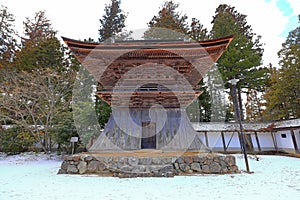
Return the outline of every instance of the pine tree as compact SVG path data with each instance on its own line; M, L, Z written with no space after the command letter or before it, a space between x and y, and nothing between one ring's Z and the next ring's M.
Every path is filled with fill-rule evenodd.
M125 21L127 17L120 7L121 1L119 0L111 0L110 4L105 6L105 13L100 20L99 38L99 42L102 42L108 39L113 37L117 37L122 34L122 32L125 27Z
M210 71L208 72L207 77L207 83L210 100L211 105L210 108L211 116L211 120L209 121L217 121L221 122L228 121L226 117L226 105L223 80L222 79L220 72L218 71L218 67L217 65L213 65Z
M131 32L128 33L124 30L125 26L125 21L127 17L126 15L120 7L121 1L119 0L111 0L111 3L105 7L105 13L100 20L99 38L99 42L104 42L109 39L119 39L123 40L129 37L131 33ZM95 98L95 110L98 120L99 124L101 128L104 128L104 126L107 122L111 112L111 110L110 106L96 95Z
M170 1L166 1L162 6L162 7L157 16L154 16L150 22L149 21L148 25L150 28L144 33L144 38L147 39L183 39L188 31L187 16L175 10L179 7L179 4L174 3L172 0Z
M254 37L257 35L253 33L251 26L247 24L246 16L237 12L234 7L229 6L225 4L221 4L216 10L216 14L212 22L213 26L211 33L211 38L217 38L230 35L234 35L234 38L226 51L218 61L218 66L223 78L225 85L225 87L230 89L230 94L232 94L233 87L227 82L234 78L239 79L237 86L237 92L241 113L243 113L242 98L241 92L246 92L248 88L262 91L266 83L266 79L268 72L267 68L263 67L260 67L262 59L263 50L262 45L260 42L260 36Z
M262 117L263 111L262 107L265 105L264 101L261 97L257 90L252 89L248 89L247 94L245 107L246 109L246 120L249 121L261 121Z
M210 109L212 109L212 92L213 88L210 82L212 78L214 73L212 71L213 71L212 69L210 74L211 75L207 75L208 79L206 85L203 79L199 82L198 86L202 93L198 98L198 104L199 116L197 120L203 122L208 122L212 120L216 121L215 117L213 116L214 112ZM208 31L198 19L194 18L192 18L192 20L188 28L187 34L190 40L197 41L202 41L208 39L209 35L208 36Z
M208 31L198 19L194 18L193 17L189 25L187 21L188 17L180 12L177 11L180 4L177 4L172 1L165 1L157 16L156 14L148 24L149 28L144 34L144 39L162 39L166 40L179 39L187 39L197 41L208 39ZM212 116L211 109L211 100L210 93L206 84L201 80L198 87L203 93L199 97L196 102L189 106L187 110L189 114L190 120L195 121L210 121Z
M27 39L24 40L26 41L31 40L32 42L37 43L41 40L55 37L57 31L54 30L50 21L46 16L45 11L40 11L36 13L33 19L31 19L27 17L25 21L23 22L24 26L24 32Z
M69 54L67 54L66 48L62 46L56 35L56 31L54 30L50 21L46 16L44 11L38 11L32 19L28 18L23 22L24 26L24 31L25 35L22 39L22 48L17 52L16 56L16 60L14 63L17 69L22 70L29 70L40 69L53 68L61 70L64 68L65 69L75 64L68 61L72 60Z
M207 28L205 28L203 24L201 24L200 20L196 19L197 18L192 18L192 20L189 26L189 30L187 32L187 36L188 34L189 38L195 41L201 41L205 40L209 38L209 36Z
M16 37L17 33L14 29L14 22L15 20L14 15L8 12L7 7L1 6L0 9L0 68L6 67L7 65L11 63L15 55L15 52L17 48L17 44Z
M271 85L265 96L267 103L267 108L266 115L273 120L295 118L299 118L300 116L300 57L300 26L294 30L290 32L286 40L282 45L282 49L277 53L280 59L279 63L281 67L280 69L273 69L271 80Z

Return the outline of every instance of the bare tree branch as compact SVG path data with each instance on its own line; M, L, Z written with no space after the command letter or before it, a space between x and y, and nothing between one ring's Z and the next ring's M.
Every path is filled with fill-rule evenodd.
M48 142L51 140L51 130L53 126L53 120L57 115L65 110L70 108L70 100L72 92L73 82L75 76L75 72L58 72L52 69L46 69L44 70L36 70L29 72L24 71L16 72L7 72L6 79L0 88L0 110L1 108L0 118L5 118L31 132L34 137L42 146L45 151L49 151L52 145ZM43 128L43 135L39 134Z

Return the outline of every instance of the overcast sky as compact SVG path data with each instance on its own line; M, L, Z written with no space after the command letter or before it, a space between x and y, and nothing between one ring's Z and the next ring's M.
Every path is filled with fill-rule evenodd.
M271 62L274 66L278 64L277 53L281 48L281 44L286 39L288 32L299 26L297 17L300 13L300 0L174 0L180 5L178 10L187 15L189 19L194 18L199 19L210 31L212 18L219 4L224 3L236 7L237 11L243 14L247 15L248 24L252 26L254 32L262 36L262 42L266 44L264 47L265 51L263 59L265 65ZM99 20L104 13L104 6L111 1L109 0L14 0L1 0L0 5L7 6L9 11L16 16L16 28L21 35L23 26L22 23L26 17L32 18L35 12L41 10L45 10L47 16L52 22L54 29L58 30L58 35L76 39L98 38ZM158 12L164 0L122 0L121 7L124 11L128 13L128 17L126 21L127 29L133 31L146 28L148 23Z

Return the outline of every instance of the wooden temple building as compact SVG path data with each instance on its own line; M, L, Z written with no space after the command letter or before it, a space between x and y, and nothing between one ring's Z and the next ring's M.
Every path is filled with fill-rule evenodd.
M111 43L87 43L67 38L62 38L79 61L92 75L98 82L97 95L112 107L112 114L104 129L95 143L89 150L94 152L107 151L151 149L166 151L198 150L203 151L208 150L196 132L191 124L185 111L186 107L196 99L201 93L198 87L200 81L226 49L234 36L229 36L223 38L212 40L196 42L184 41L149 41L145 40L131 41L123 41Z

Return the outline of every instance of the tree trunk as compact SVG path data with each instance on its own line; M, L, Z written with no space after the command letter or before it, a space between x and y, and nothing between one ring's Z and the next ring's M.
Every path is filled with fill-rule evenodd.
M46 153L48 152L46 146L42 143L41 143L43 151Z

